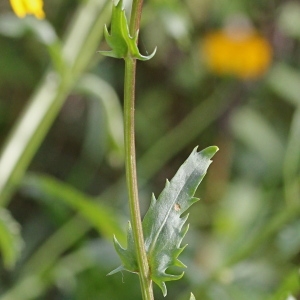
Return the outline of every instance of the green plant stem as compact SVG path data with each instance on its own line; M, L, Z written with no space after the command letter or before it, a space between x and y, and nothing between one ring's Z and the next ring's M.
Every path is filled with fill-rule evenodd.
M151 281L149 266L145 249L141 218L139 205L138 192L136 169L135 140L134 108L135 100L135 88L136 66L136 59L129 56L125 59L125 71L124 94L124 120L125 156L126 174L129 197L129 202L131 222L138 264L140 281L142 296L144 300L150 300L154 299L152 285L152 279ZM135 32L139 29L143 2L142 0L133 0L132 5L130 23L129 27L130 35L134 36Z
M132 4L130 21L129 28L130 35L133 36L140 27L141 14L142 12L143 0L133 0Z
M126 174L129 197L129 202L131 222L137 257L142 295L144 300L149 300L154 299L153 297L152 282L150 276L150 272L145 249L139 204L137 183L136 166L135 143L134 116L135 86L136 60L130 57L125 59L125 72L124 95L124 118L125 156Z

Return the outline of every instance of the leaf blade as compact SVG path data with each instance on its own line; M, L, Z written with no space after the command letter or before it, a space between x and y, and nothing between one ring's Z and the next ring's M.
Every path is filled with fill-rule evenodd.
M184 249L180 245L189 227L183 228L188 216L180 217L192 204L200 199L193 197L197 188L204 177L211 162L210 158L218 151L218 147L209 147L198 153L196 147L189 157L179 169L171 181L167 181L166 185L158 199L151 204L150 208L146 214L143 221L143 228L145 241L145 245L151 271L151 276L154 282L160 286L165 297L167 292L164 282L179 279L184 275L175 275L166 273L167 269L172 266L184 266L177 258Z

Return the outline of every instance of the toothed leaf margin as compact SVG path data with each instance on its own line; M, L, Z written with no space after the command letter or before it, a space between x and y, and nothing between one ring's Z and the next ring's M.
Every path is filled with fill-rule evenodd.
M156 47L153 53L147 56L140 54L137 44L138 37L139 31L137 31L133 37L130 36L128 24L124 8L123 7L123 0L120 0L117 5L113 5L111 24L111 33L109 33L106 25L105 24L104 33L105 39L107 43L111 48L111 51L98 51L103 55L115 58L124 58L130 57L144 61L151 59L156 53Z
M196 147L183 165L179 169L171 181L167 181L166 186L156 201L153 195L151 205L143 220L143 228L146 252L147 252L152 279L161 289L165 297L167 293L165 282L179 279L185 274L175 275L166 273L167 269L173 266L182 267L186 266L177 258L187 245L180 247L181 243L188 229L188 225L185 226L188 215L181 217L184 212L194 203L200 199L194 197L195 191L204 177L211 162L211 159L218 149L217 147L209 147L198 153Z

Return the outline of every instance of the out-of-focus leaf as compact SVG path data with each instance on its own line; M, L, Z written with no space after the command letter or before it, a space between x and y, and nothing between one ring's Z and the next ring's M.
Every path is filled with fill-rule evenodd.
M150 206L143 220L143 228L146 250L152 279L161 289L165 297L167 293L165 281L179 280L184 274L176 275L166 273L167 269L172 266L185 267L178 257L185 247L181 247L181 243L189 227L183 227L188 217L188 214L181 219L181 215L194 203L200 199L193 197L198 186L204 177L211 162L213 155L218 151L217 147L213 146L198 152L194 149L190 156L180 168L170 182L168 180L164 189L157 200L153 194ZM112 273L123 270L134 272L138 272L136 260L135 248L130 225L128 231L127 249L125 249L115 240L115 245L116 249L121 258L123 264Z
M36 175L33 174L25 176L21 186L31 193L31 195L37 198L46 197L51 197L55 201L59 201L63 202L83 215L87 220L91 222L96 229L104 236L110 240L114 234L121 237L121 240L124 236L124 233L119 222L120 217L108 207L101 203L96 202L93 198L87 196L81 193L70 186L51 177L46 175Z
M0 34L4 35L9 37L18 38L24 35L29 32L34 33L40 42L44 44L48 45L52 44L57 41L58 38L54 29L50 23L46 20L38 20L35 18L29 16L25 18L18 18L12 14L4 14L6 15L1 15L0 20Z
M254 185L247 181L233 181L228 186L222 202L222 206L215 212L214 223L215 232L222 238L223 237L230 241L230 246L235 249L245 244L245 242L249 240L249 235L244 233L247 232L250 227L254 233L256 228L253 228L253 222L258 219L259 214L262 210L261 204L263 197L261 189L256 184ZM232 251L231 247L230 251Z
M107 20L107 8L110 8L106 0L88 0L81 3L69 28L67 36L63 45L63 59L68 62L62 65L61 75L51 69L46 72L20 117L16 123L4 144L0 158L0 201L2 205L6 204L11 198L12 194L18 186L21 179L32 158L40 145L63 104L66 97L74 87L74 80L86 70L87 66L90 62L91 57L95 55L95 50L99 43L102 37L102 27ZM55 69L60 69L59 62Z
M118 96L111 86L103 80L97 76L90 74L85 74L79 81L76 87L76 91L86 94L100 100L106 115L107 133L108 135L110 151L109 150L110 159L115 162L117 161L120 163L123 159L124 148L123 135L123 115L121 105ZM90 138L95 139L95 134Z
M13 268L16 262L19 257L21 250L23 246L23 241L21 237L20 228L19 224L16 222L8 211L4 209L0 209L0 246L1 252L5 267L9 269Z
M236 137L243 141L249 148L259 154L262 159L262 161L266 162L268 167L273 170L277 171L281 169L282 165L282 159L284 151L283 144L275 130L272 125L267 122L263 115L252 109L248 108L241 108L235 112L231 120L231 127ZM274 174L278 174L277 172Z
M282 229L278 235L276 242L276 247L280 250L281 256L285 258L286 259L291 259L294 257L296 257L299 251L300 247L300 235L298 234L300 231L300 220L295 220L295 221L288 224Z
M193 293L191 293L189 300L196 300L195 295L194 297Z
M300 191L299 184L299 180L300 158L300 138L299 140L300 132L300 104L294 114L291 124L288 141L287 145L286 150L283 169L284 173L285 191L285 195L287 203L293 203L297 204L299 200Z
M114 297L103 298L106 299L138 299L137 295L139 292L132 280L126 280L126 285L118 286L118 288L111 284L111 279L105 275L106 271L117 258L115 251L111 251L111 244L102 239L97 239L85 243L77 250L69 252L55 261L51 269L47 271L47 280L45 280L45 272L38 269L30 272L24 273L17 280L11 289L1 294L1 300L27 300L44 299L45 292L55 285L61 290L67 293L71 292L76 293L77 289L77 285L83 285L87 284L83 281L78 282L76 277L89 270L95 270L97 276L97 280L101 279L100 289L104 285L106 289L115 290ZM43 262L41 262L38 267L43 269ZM75 298L75 294L71 299L81 299L83 297ZM121 294L123 298L116 296ZM69 291L73 289L76 291Z
M60 73L65 71L65 64L62 53L62 49L60 41L57 35L53 26L46 19L42 20L39 20L33 17L29 16L25 18L18 18L12 14L5 14L0 17L0 34L10 37L15 38L20 38L28 33L32 33L40 43L44 44L47 48L50 56L55 67Z
M300 105L300 84L299 86L300 78L300 72L292 68L287 65L282 63L278 63L271 69L268 76L267 81L269 85L272 90L286 101L296 106Z
M290 294L298 294L300 289L299 282L299 270L297 269L298 270L293 269L285 278L280 284L277 289L275 293L270 297L269 296L268 300L297 300Z
M143 11L143 20L147 19L146 20L147 28L149 25L149 30L153 30L153 38L154 36L157 43L162 36L166 41L166 34L176 40L179 45L185 47L189 46L192 40L191 39L190 33L193 27L191 15L188 9L187 3L181 1L175 0L165 0L163 1L154 1L151 4L145 3ZM197 9L197 16L204 13L201 9L201 11Z
M288 300L297 300L294 296L290 295L285 299Z
M285 300L297 300L293 295L289 295Z
M287 1L289 2L283 4L280 11L278 22L279 27L283 33L284 32L288 36L300 39L300 5L298 2L294 1Z

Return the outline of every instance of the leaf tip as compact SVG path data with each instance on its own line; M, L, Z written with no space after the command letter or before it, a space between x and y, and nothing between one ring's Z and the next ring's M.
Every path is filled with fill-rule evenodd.
M191 204L191 205L201 200L199 199L201 198L195 197L191 197L189 200L189 201Z
M193 293L191 293L190 296L189 300L196 300L196 299Z
M209 158L212 158L219 149L217 146L211 146L209 147L208 147L201 151L200 153L205 156Z
M142 55L139 53L134 57L137 59L144 61L151 60L149 59L153 58L156 53L157 49L157 48L156 46L154 50L150 55L146 56Z
M121 7L122 10L123 8L123 0L118 0L120 1L112 1L114 2L114 6L117 7Z
M124 265L122 265L118 267L107 274L106 276L110 276L121 271L125 270L123 266Z
M167 291L166 284L162 281L155 281L156 283L160 288L162 292L164 297L166 297L167 293Z
M150 204L150 206L152 209L155 205L157 201L155 196L153 192L152 195Z
M177 258L176 265L178 267L187 268L187 267L183 262L178 259Z

